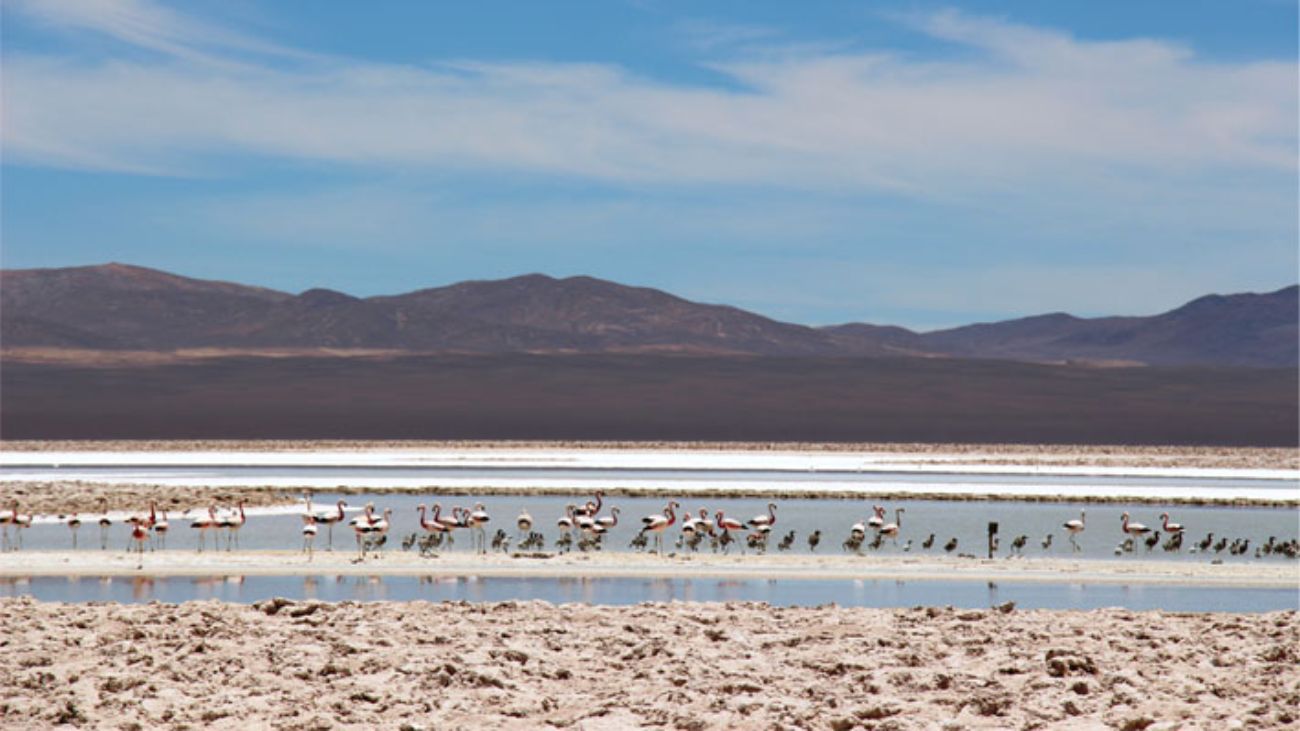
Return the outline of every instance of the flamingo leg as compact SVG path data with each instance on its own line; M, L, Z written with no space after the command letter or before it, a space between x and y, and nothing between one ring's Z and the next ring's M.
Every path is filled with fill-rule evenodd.
M106 526L101 526L101 550L106 550L107 546L108 536L108 531Z

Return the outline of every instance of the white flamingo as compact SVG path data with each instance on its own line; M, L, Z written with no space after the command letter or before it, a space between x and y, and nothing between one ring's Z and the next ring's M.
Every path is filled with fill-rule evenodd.
M1069 534L1069 539L1075 552L1081 550L1076 540L1076 535L1085 531L1086 527L1086 510L1081 510L1080 518L1076 520L1068 520L1061 526L1066 529Z

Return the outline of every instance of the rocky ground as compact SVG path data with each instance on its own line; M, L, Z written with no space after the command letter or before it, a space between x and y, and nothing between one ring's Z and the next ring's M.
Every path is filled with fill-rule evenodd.
M1295 611L1261 614L1181 614L1158 612L913 609L779 608L753 604L649 604L623 607L524 603L477 604L264 602L255 606L200 602L181 605L45 604L28 599L0 600L0 727L9 728L200 729L485 729L489 728L872 729L1172 729L1297 728L1300 715L1300 619Z

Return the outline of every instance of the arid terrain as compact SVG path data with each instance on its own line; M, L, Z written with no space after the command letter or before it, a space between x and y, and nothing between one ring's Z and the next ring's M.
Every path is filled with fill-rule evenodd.
M1001 610L785 608L748 604L651 604L623 607L515 603L485 604L263 602L255 606L200 602L178 605L64 605L0 599L0 725L6 728L223 729L487 729L504 728L857 729L1258 729L1295 728L1300 714L1300 621L1295 612L1246 615Z
M180 364L88 366L6 361L0 372L0 432L8 439L369 439L859 442L1294 446L1299 438L1295 369L1167 368L1097 368L988 361L911 358L820 358L506 354L474 356L220 358Z

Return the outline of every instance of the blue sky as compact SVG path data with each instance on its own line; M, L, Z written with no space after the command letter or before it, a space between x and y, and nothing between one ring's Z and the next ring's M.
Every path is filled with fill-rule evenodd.
M364 296L532 272L593 275L812 324L868 320L923 329L1060 310L1083 315L1155 313L1207 292L1265 291L1297 280L1297 17L1291 0L832 3L607 1L573 2L156 2L152 0L3 0L1 263L22 268L120 261L294 291L321 285Z

